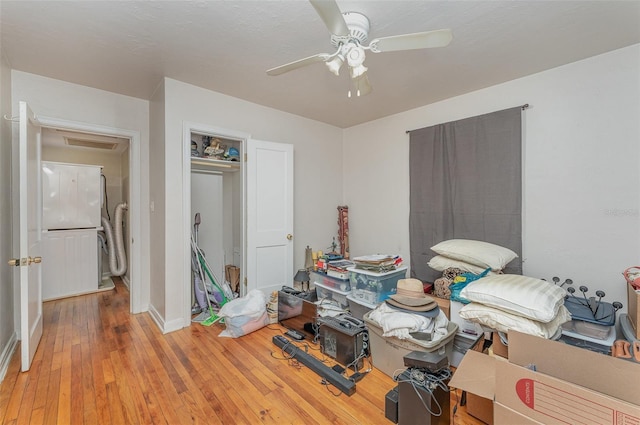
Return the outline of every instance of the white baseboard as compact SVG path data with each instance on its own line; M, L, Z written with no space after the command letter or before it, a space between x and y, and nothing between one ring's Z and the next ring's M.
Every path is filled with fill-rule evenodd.
M154 321L162 333L164 334L182 329L184 326L182 319L176 319L166 322L164 319L154 307L153 305L149 305L148 311Z
M18 340L16 334L12 333L11 337L7 343L4 347L0 356L0 383L4 380L9 364L14 353L16 349Z
M130 284L128 276L125 275L121 277L121 278L123 282L124 283L128 290L130 290Z
M158 312L153 305L149 305L148 312L153 320L161 331L162 332L164 333L164 320L160 314Z

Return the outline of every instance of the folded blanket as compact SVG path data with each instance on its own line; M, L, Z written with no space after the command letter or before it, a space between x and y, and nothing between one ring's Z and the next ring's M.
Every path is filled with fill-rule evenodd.
M430 318L417 314L399 311L389 306L384 302L369 313L368 319L376 323L382 328L384 337L396 337L400 339L404 339L411 338L410 333L415 332L432 333L432 341L437 341L447 335L447 330L448 320L442 310L436 317Z

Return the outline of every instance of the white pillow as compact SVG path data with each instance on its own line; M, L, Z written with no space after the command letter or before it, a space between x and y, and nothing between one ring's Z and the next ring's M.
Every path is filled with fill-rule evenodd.
M503 274L484 277L470 283L460 291L460 296L474 302L483 304L518 315L543 322L549 322L555 318L560 307L564 304L565 290L554 284L535 278L525 276L509 274Z
M428 262L428 266L437 271L441 272L448 268L457 268L465 272L470 272L476 274L482 274L487 267L484 268L468 263L439 255L437 255ZM489 271L488 275L492 275L497 273Z
M533 320L477 303L471 303L461 308L459 312L460 317L480 324L484 326L500 332L507 332L510 330L514 330L548 339L552 338L558 331L563 323L571 320L570 312L562 305L557 314L550 322L546 323Z
M459 239L452 239L438 243L430 249L438 254L478 266L484 269L488 267L495 271L502 270L509 262L518 257L518 255L510 249L486 242L473 240Z

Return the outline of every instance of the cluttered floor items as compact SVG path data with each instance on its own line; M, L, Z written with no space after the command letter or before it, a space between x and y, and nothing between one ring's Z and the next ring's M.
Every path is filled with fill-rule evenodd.
M621 301L607 302L605 292L597 289L592 295L585 285L578 286L579 296L572 280L554 277L551 281L525 276L500 273L514 255L501 247L487 247L487 243L471 241L446 241L438 252L437 266L444 274L433 285L414 278L408 278L400 257L392 255L371 255L349 259L324 257L303 273L309 280L306 291L284 286L267 300L259 291L226 302L218 312L227 329L220 336L240 337L266 326L281 330L271 339L275 348L271 355L297 367L305 366L320 376L320 383L335 395L356 393L356 386L374 367L393 379L398 385L385 396L385 415L390 421L405 425L413 423L410 418L419 417L422 423L449 423L449 386L456 381L469 405L468 412L488 424L494 421L485 413L497 412L499 418L533 417L527 408L518 409L512 395L496 387L487 392L466 386L466 378L475 379L472 369L487 364L496 373L489 378L498 381L506 369L512 374L507 378L530 379L531 371L524 371L522 366L535 365L536 370L553 376L545 385L560 388L587 387L586 399L615 398L623 415L634 414L639 410L627 404L635 401L606 386L600 395L596 381L576 379L553 366L549 353L565 351L581 362L600 362L608 368L620 359L628 361L628 366L614 368L619 371L634 367L640 360L640 344L637 333L637 291L629 284L629 314L620 314L621 338L616 334L615 325ZM529 360L523 342L549 347ZM508 358L513 367L487 361L478 354ZM472 391L479 391L486 400L482 411L473 411L477 399ZM471 351L479 351L463 370L452 375L452 370L461 366ZM503 405L494 404L492 391L502 395ZM513 334L519 344L515 354L511 353ZM629 370L619 379L630 384ZM523 356L522 364L518 363L517 356Z

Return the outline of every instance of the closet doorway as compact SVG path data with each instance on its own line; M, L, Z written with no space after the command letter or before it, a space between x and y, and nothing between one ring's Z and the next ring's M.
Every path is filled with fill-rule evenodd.
M211 233L214 241L203 235L198 235L198 245L213 243L208 250L218 272L220 281L225 278L220 266L230 264L240 268L239 296L243 296L253 289L261 290L267 296L273 291L293 284L293 145L252 139L250 135L186 121L183 125L183 192L185 196L183 204L184 225L183 230L185 253L183 261L184 281L184 326L191 322L191 308L195 301L194 281L192 276L191 243L195 213L207 210L208 220L219 230ZM217 139L228 148L233 145L238 151L239 161L220 160L212 158L200 158L203 140L213 143ZM216 201L197 199L208 195L214 196ZM191 149L192 143L197 152L192 155Z

